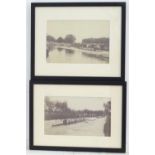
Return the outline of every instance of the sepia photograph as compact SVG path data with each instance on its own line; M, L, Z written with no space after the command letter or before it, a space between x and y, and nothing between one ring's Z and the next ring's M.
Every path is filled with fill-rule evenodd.
M68 82L60 84L55 81L44 81L31 81L30 92L30 132L31 146L35 148L41 147L46 149L47 147L52 150L54 146L55 147L62 147L76 149L83 148L98 148L102 149L111 148L119 149L122 148L125 142L125 104L126 86L124 82L112 81L114 82L103 81L101 82L99 81L94 84L86 82L77 83L72 81L72 83Z
M111 135L111 102L110 98L92 97L60 97L54 97L46 96L44 102L45 100L44 109L44 126L45 132L44 130L45 135L63 135L82 136L101 136L110 137Z
M125 48L126 12L126 3L122 2L100 2L52 3L32 3L31 8L31 70L30 93L30 149L48 150L79 151L125 152L126 128L126 92L125 73Z
M47 26L46 47L46 59L47 63L55 63L88 64L108 64L109 62L109 48L110 40L109 36L110 32L110 22L107 20L51 20L47 21Z
M32 77L51 77L49 78L58 77L96 77L100 78L101 77L107 80L111 78L115 80L119 78L124 80L125 68L125 8L124 4L108 5L109 4L104 5L104 3L94 5L94 3L79 4L75 3L72 5L68 3L63 4L63 7L61 7L61 3L55 7L51 4L37 5L32 8L31 43L31 53L32 60L31 64L32 70Z

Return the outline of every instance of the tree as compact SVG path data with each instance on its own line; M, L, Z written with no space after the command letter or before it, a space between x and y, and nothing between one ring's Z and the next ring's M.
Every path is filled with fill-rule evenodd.
M46 111L52 112L54 107L56 106L54 104L51 100L50 102L50 98L46 96L45 99L45 107Z
M54 43L55 39L53 36L47 35L47 38L46 38L48 42L49 42L53 41Z
M66 35L66 36L64 40L67 44L68 43L73 44L74 43L76 39L74 35L70 34Z
M60 43L64 42L64 39L61 37L60 36L57 40L58 43Z
M64 110L62 111L67 111L68 108L67 103L68 102L63 102L61 106L61 108Z

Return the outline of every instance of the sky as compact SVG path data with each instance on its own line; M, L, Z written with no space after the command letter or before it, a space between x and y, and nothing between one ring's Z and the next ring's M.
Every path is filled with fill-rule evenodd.
M60 36L64 38L67 34L73 34L76 38L76 42L80 42L85 38L94 38L109 37L110 26L110 22L107 20L51 20L47 21L47 35L51 35L57 39Z
M69 97L63 96L65 97L61 96L53 96L48 98L52 101L68 102L67 103L68 107L75 110L82 110L86 109L91 110L104 110L104 108L103 104L106 103L108 102L106 101L110 101L110 98L106 97L108 98L103 97L105 98L101 97Z

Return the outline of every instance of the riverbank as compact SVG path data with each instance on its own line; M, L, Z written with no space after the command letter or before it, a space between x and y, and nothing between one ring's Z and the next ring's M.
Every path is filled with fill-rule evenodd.
M86 121L81 122L68 125L64 125L55 127L51 126L52 120L45 121L45 134L48 135L65 135L82 136L104 136L104 132L103 130L106 119L105 121L105 117L103 118L90 119L86 119L88 120Z
M93 55L93 56L96 55L106 58L109 58L109 52L107 51L92 51L84 49L72 47L58 46L54 46L57 48L63 48L64 49L77 51L77 49L79 53L80 51L82 54Z
M47 62L50 63L64 63L81 64L108 64L109 62L109 52L102 51L90 51L73 47L56 46L47 53Z

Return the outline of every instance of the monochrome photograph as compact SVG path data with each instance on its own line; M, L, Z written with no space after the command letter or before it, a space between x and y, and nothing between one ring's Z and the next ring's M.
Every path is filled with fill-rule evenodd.
M111 100L110 98L94 97L62 97L46 96L44 99L44 131L45 129L44 134L47 135L62 135L83 136L101 136L110 137L111 135Z
M110 22L107 20L48 20L46 26L47 24L47 28L46 33L47 33L46 40L46 59L47 63L59 63L80 64L108 64L109 62L109 51L110 37L109 39L110 33Z
M58 84L54 83L57 81L49 82L51 81L31 81L30 103L31 101L30 108L33 111L30 111L30 133L33 146L45 146L50 148L55 147L80 148L78 147L87 148L121 148L122 144L124 144L125 122L125 98L126 86L124 82L112 81L114 82L103 81L102 83L98 82L98 84L84 83L80 84L74 83Z
M32 75L34 78L36 77L93 77L104 78L105 80L119 78L124 79L125 67L125 24L124 7L118 5L114 6L104 6L100 5L93 7L86 4L82 7L71 6L67 7L68 4L64 4L67 6L62 7L58 5L57 7L49 6L47 8L45 3L45 7L40 7L36 6L34 9L34 14L32 8L32 17L36 20L32 20L31 46L32 60Z
M31 4L31 62L30 99L30 123L29 127L30 149L35 150L79 151L102 152L111 152L124 153L126 150L126 84L125 79L126 27L126 3L122 2L78 2L74 3L70 2L63 3L35 3Z

